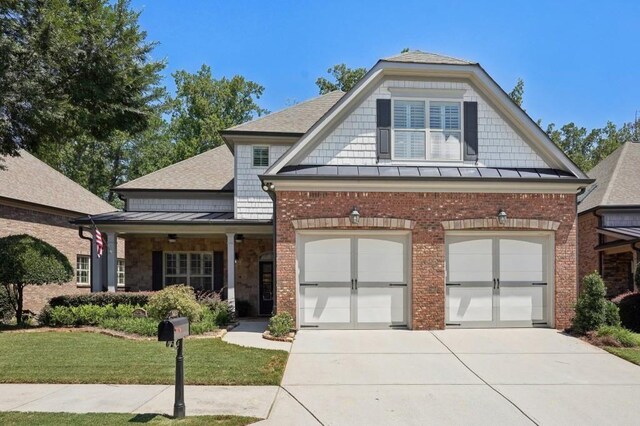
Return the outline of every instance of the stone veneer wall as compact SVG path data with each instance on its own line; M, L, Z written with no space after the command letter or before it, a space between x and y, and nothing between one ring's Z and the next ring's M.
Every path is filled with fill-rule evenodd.
M417 222L412 231L412 275L411 316L413 329L444 329L445 301L445 229L442 222L495 217L498 209L503 208L511 218L559 222L555 234L555 324L558 329L569 327L573 313L573 305L576 300L577 267L576 262L576 199L574 194L510 194L488 193L403 193L381 192L325 192L283 191L276 194L276 212L277 228L276 245L277 309L296 315L296 257L294 220L337 217L344 219L355 205L363 218L398 218ZM527 228L500 228L481 228L487 230L522 230ZM351 229L339 226L333 229Z
M125 270L127 278L127 287L133 291L148 291L152 289L152 251L194 251L207 252L222 251L224 255L224 285L227 286L227 245L226 236L217 236L197 238L184 238L178 237L176 243L169 243L166 238L139 236L131 236L126 238L127 254ZM241 242L236 242L235 246L238 257L236 264L236 300L247 300L251 305L250 315L258 315L259 268L258 264L260 255L272 251L272 238L253 238L247 237Z
M68 222L79 215L59 214L26 208L22 208L0 204L0 237L21 234L27 234L45 241L54 246L68 258L75 272L77 255L90 255L90 242L79 237L77 227ZM75 274L71 281L62 285L53 284L40 286L26 286L24 293L24 308L36 312L40 311L46 304L50 298L64 294L75 294L86 293L90 291L88 286L76 286ZM118 248L118 257L123 259L125 254L124 241L120 238Z

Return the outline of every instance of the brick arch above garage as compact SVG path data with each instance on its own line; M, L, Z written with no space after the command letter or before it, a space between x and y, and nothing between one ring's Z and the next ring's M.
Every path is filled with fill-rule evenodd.
M400 229L411 230L415 227L416 221L407 219L397 218L388 218L360 217L358 224L352 224L349 217L329 217L325 218L313 218L292 220L292 225L295 230L306 229L326 229L330 228L355 229L361 228L372 229L380 228L381 229L392 229L396 230Z
M561 223L557 221L537 219L521 218L508 218L504 224L499 224L497 217L491 217L487 218L477 218L457 220L441 221L442 225L445 230L457 230L480 229L485 229L489 228L493 230L498 229L509 229L513 228L539 230L551 230L555 231L559 229Z

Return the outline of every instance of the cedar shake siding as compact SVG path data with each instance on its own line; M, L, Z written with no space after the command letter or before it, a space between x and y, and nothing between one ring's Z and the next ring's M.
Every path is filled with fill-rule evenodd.
M355 205L363 218L398 218L416 222L411 234L411 251L412 283L410 296L412 328L420 330L443 329L445 325L445 231L442 222L453 220L495 218L497 206L504 209L511 218L532 219L529 223L545 220L559 223L555 236L555 328L562 329L570 326L576 295L577 266L576 261L576 196L570 194L438 193L346 192L317 192L281 191L276 195L277 245L276 273L277 281L277 311L286 311L296 317L296 235L292 220L315 218L344 218ZM481 229L499 231L524 229L499 227ZM339 226L333 229L346 229Z

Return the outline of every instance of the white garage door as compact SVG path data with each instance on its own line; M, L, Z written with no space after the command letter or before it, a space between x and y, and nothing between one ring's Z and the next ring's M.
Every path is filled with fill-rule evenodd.
M408 234L359 234L355 236L351 232L349 235L341 234L322 235L314 234L299 234L297 242L300 323L301 327L324 328L382 328L406 326L408 274L408 261L407 256Z
M515 234L498 236L487 234L478 234L471 236L446 236L447 265L446 294L446 325L450 327L519 327L548 326L552 292L552 272L548 269L551 262L551 245L549 236Z

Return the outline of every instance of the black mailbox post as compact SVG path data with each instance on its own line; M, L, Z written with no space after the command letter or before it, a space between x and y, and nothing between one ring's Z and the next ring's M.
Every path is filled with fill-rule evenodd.
M158 328L158 341L174 344L177 350L176 361L175 397L174 408L174 418L185 418L184 388L183 338L189 336L189 320L185 317L179 317L177 318L167 319L159 323Z

